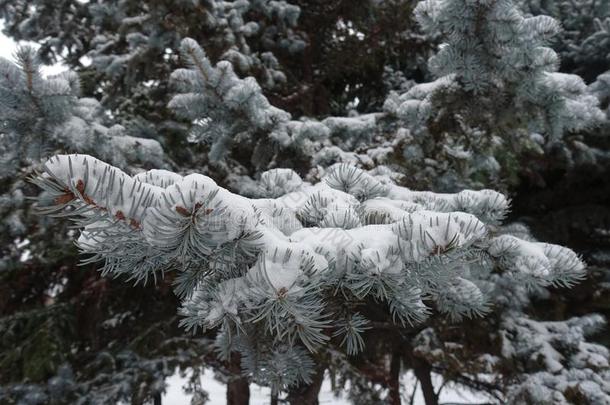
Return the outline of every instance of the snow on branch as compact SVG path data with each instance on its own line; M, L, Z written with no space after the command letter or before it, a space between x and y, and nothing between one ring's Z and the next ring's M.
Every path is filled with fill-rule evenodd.
M87 155L61 155L51 158L34 182L44 189L46 197L39 201L39 209L46 214L72 217L82 229L78 243L83 252L93 255L92 261L103 261L106 274L123 275L138 282L174 269L176 290L183 300L181 312L185 317L181 323L188 329L221 327L222 332L234 334L226 350L240 350L247 359L253 344L248 337L263 336L271 343L265 350L268 355L296 355L285 348L303 347L312 353L334 336L342 336L352 354L362 348L360 333L365 330L366 316L355 312L337 318L332 302L354 303L371 300L386 308L389 317L400 326L423 321L434 307L454 319L482 314L489 309L485 289L479 288L476 272L509 271L516 281L542 284L557 282L568 283L582 275L585 267L569 249L545 244L530 247L529 243L515 238L505 243L506 236L494 236L496 226L508 208L508 201L501 194L488 190L443 194L412 191L345 164L334 165L320 183L313 185L303 182L293 171L277 169L264 175L260 184L275 198L248 199L220 187L210 178L197 174L181 176L161 169L132 176ZM279 381L280 388L297 381Z
M20 47L15 55L16 63L0 58L0 118L3 136L0 137L0 177L7 177L16 171L18 167L36 162L58 150L92 152L118 166L126 168L130 165L157 165L163 161L163 151L160 144L156 140L128 136L121 125L107 126L103 109L97 100L90 98L79 98L80 90L79 76L72 72L66 72L45 78L40 72L41 66L36 52L32 47Z
M586 403L606 403L610 394L610 387L608 383L610 376L608 369L610 355L607 348L600 344L587 342L586 338L606 326L606 322L602 315L594 314L558 322L543 322L530 319L522 315L513 314L504 319L500 333L502 344L502 355L514 362L525 364L531 367L532 362L537 366L534 372L524 373L509 384L507 391L507 400L512 403L548 403L569 404L575 397Z
M192 39L186 38L181 41L181 54L188 68L176 69L169 80L177 92L168 105L178 116L192 122L189 138L192 142L206 143L210 145L209 157L213 162L218 162L229 153L234 144L235 138L254 140L254 144L272 143L283 149L291 148L292 152L302 156L310 156L319 149L319 142L335 135L342 144L351 145L370 138L379 114L369 114L358 117L329 117L323 121L309 120L293 120L289 113L271 105L265 96L261 87L253 77L240 78L234 71L234 64L223 59L214 66L203 49ZM266 169L270 162L255 162L256 166Z
M439 50L429 61L430 70L439 78L433 82L416 85L401 95L391 94L386 101L384 109L413 125L420 125L433 118L445 104L455 102L456 92L461 90L483 96L493 96L496 100L509 99L516 116L528 116L529 126L540 132L546 132L552 140L560 139L566 132L582 130L599 124L604 118L596 99L586 91L586 85L578 75L558 73L559 58L547 44L560 32L560 24L550 16L525 17L513 1L424 0L419 3L414 11L416 19L424 30L432 35L440 32L444 41ZM467 105L461 107L462 114L469 110Z

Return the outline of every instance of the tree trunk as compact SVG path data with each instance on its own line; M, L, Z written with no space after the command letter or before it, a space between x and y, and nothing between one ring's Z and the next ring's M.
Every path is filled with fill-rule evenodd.
M248 379L240 376L241 367L240 366L240 356L237 354L232 354L231 357L229 367L228 367L232 374L227 383L226 401L227 405L248 405L250 396Z
M430 365L426 362L417 358L413 358L413 368L415 375L419 381L421 386L425 401L426 405L438 405L438 398L434 390L431 378L431 369Z
M162 405L162 398L161 393L155 393L153 399L153 404L156 405Z
M227 405L248 405L250 396L248 379L241 377L239 378L233 378L228 381L227 386Z
M320 368L313 377L310 385L302 385L291 390L290 391L287 399L291 405L319 405L318 397L324 377L325 368Z
M388 400L389 404L394 405L401 405L400 384L400 378L401 358L398 353L394 353L391 360L390 371L388 382L388 386L389 392Z

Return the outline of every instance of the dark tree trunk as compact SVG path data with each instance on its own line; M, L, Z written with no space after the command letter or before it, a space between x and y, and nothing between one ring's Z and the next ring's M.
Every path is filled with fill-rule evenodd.
M413 368L415 375L419 381L421 386L425 401L426 405L438 405L438 398L436 393L435 393L431 378L431 369L430 365L426 362L417 358L413 358Z
M392 356L388 381L389 396L388 399L389 404L394 405L401 405L400 384L400 380L401 358L398 353L394 353Z
M290 391L287 399L291 405L318 405L319 403L318 398L324 376L325 368L320 368L313 377L310 385L302 385L291 390Z
M249 383L246 378L240 377L242 378L233 378L228 381L227 386L227 405L248 405L249 403L250 392L249 391Z
M161 393L155 393L153 399L153 404L156 405L162 405L162 398Z
M227 384L226 405L248 405L250 396L248 379L240 376L241 367L240 366L240 358L238 354L233 354L230 360L229 369L232 373L232 375L229 379Z

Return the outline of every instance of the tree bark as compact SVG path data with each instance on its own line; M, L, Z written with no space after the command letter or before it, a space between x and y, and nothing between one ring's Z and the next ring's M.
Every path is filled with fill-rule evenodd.
M302 385L293 389L290 391L287 399L291 405L318 405L319 403L318 397L324 377L325 368L319 368L315 375L313 376L311 384L307 385Z
M391 360L390 371L388 383L389 394L388 399L389 404L394 405L401 405L400 384L400 380L401 358L399 353L394 353Z
M438 405L438 397L434 389L431 378L431 369L430 365L426 362L417 358L413 358L413 368L415 375L419 381L421 386L425 401L426 405Z
M230 361L229 367L228 367L232 374L227 383L226 401L227 405L248 405L250 397L249 382L247 378L240 376L240 358L238 354L232 354Z
M250 396L248 379L241 377L239 378L234 378L229 380L227 384L227 405L248 405Z
M161 393L155 393L153 399L153 404L156 405L162 405L162 398Z

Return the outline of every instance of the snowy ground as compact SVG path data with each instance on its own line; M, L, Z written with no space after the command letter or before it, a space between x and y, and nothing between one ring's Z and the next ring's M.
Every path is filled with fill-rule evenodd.
M475 394L459 388L445 386L442 391L439 399L439 403L465 404L490 403L490 398L480 394ZM188 405L191 397L183 392L182 387L186 380L176 373L166 381L168 385L162 401L163 405ZM212 370L206 370L202 378L201 386L208 393L209 399L208 404L215 405L225 404L226 390L225 386L214 378ZM322 386L319 399L320 404L349 405L349 401L343 396L335 397L331 391L330 379L326 378ZM265 405L269 404L270 389L252 384L250 390L250 405ZM410 371L402 377L401 382L404 394L403 403L409 403L411 393L416 380ZM418 387L414 400L414 405L425 405L422 392ZM433 375L433 381L436 387L440 386L441 380L440 376Z

